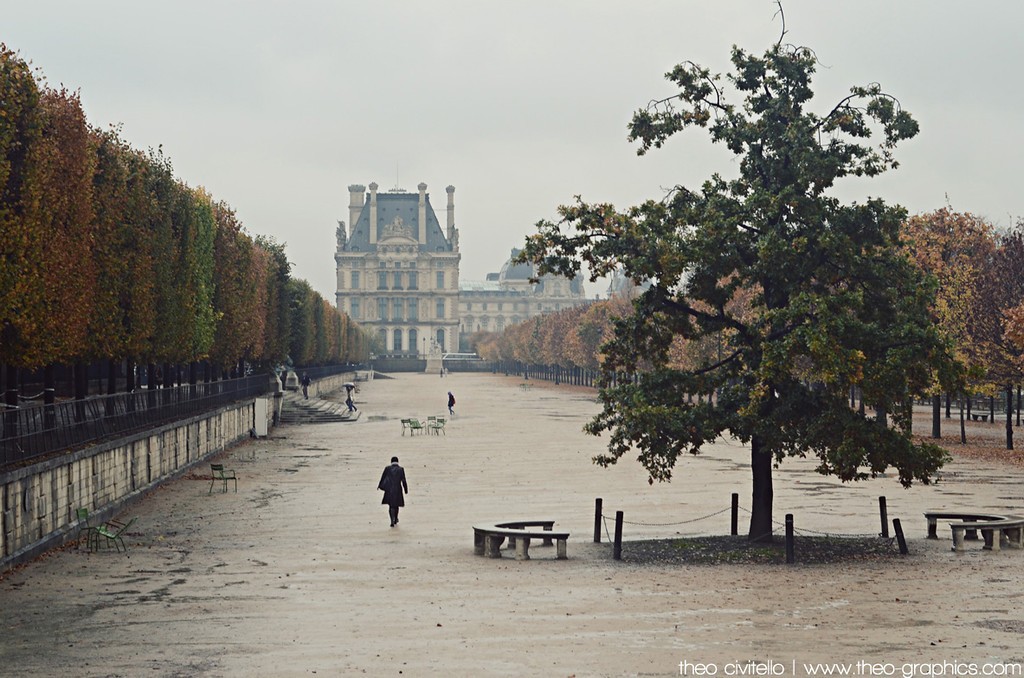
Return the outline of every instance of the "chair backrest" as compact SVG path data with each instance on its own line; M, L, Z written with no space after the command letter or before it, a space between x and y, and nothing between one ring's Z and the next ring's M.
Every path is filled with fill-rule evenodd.
M76 511L76 516L79 521L88 522L89 518L89 512L87 508L77 508Z
M222 473L224 469L224 465L222 464L211 464L211 470L215 473Z
M133 517L122 525L118 527L117 531L116 531L115 535L119 535L126 531L132 524L136 521L137 517Z

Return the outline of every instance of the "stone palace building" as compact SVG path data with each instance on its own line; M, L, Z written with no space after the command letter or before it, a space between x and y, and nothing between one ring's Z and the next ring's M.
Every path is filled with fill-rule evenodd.
M379 193L377 183L370 183L368 193L363 185L349 185L349 227L343 221L338 223L336 253L337 307L376 336L379 354L419 356L438 350L443 353L459 352L468 336L479 331L497 331L536 315L587 302L581 281L546 275L537 283L529 282L535 271L530 264L513 264L516 249L498 273L489 274L483 282L460 282L459 230L455 227L454 186L447 186L446 220L443 229L435 213L425 182L419 184L417 194L398 189Z

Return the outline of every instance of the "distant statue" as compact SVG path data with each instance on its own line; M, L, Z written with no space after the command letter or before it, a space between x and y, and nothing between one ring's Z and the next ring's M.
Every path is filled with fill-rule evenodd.
M347 242L347 235L346 226L344 221L338 221L338 226L336 230L337 246L339 250L343 250Z
M395 216L391 223L383 226L382 234L383 239L402 236L408 238L412 238L412 231L411 227L405 225L403 219L399 216Z

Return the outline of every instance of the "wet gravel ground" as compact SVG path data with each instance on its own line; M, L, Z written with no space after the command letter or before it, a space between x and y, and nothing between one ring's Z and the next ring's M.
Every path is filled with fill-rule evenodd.
M786 564L785 538L777 538L772 544L752 543L743 536L709 536L656 540L629 541L622 544L622 561L631 564L655 564L662 565L691 564L704 565L748 563L765 564ZM873 561L901 557L894 538L867 537L799 536L794 539L794 561L800 564L825 564L858 561Z

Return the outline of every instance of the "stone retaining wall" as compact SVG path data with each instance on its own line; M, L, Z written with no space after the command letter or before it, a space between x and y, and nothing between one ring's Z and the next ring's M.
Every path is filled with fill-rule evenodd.
M126 505L166 479L182 474L190 467L248 437L254 425L255 403L251 400L224 407L217 411L125 438L93 446L0 474L0 572L26 561L77 536L76 508L88 508L94 525L114 515ZM267 409L269 420L276 408L272 405Z

